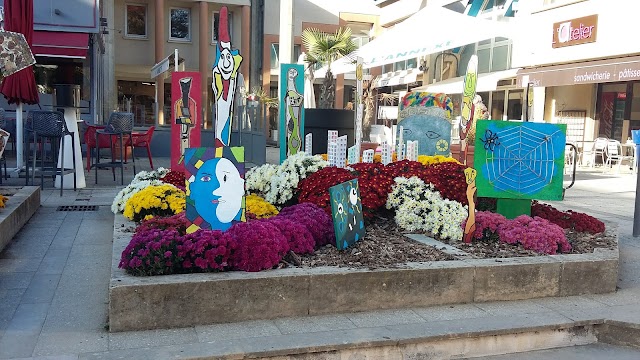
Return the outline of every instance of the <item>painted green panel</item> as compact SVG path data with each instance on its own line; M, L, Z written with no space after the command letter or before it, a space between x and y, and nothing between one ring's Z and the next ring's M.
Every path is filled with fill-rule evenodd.
M474 160L474 167L478 172L476 183L478 191L478 196L487 197L519 199L562 200L563 194L563 178L566 137L566 124L558 124L489 120L479 120L477 124Z
M304 65L300 64L280 64L280 105L279 109L280 123L279 131L280 145L280 164L289 156L297 153L303 151L304 123Z

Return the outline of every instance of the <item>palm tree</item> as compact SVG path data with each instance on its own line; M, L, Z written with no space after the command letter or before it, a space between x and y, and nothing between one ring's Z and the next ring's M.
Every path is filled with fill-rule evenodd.
M335 95L335 86L332 72L331 71L331 63L342 57L351 53L358 48L351 38L352 32L350 28L343 28L341 27L333 34L326 33L314 28L308 28L303 31L301 36L303 44L307 50L305 60L309 65L314 66L318 64L327 66L327 70L322 84L319 103L319 108L333 108Z

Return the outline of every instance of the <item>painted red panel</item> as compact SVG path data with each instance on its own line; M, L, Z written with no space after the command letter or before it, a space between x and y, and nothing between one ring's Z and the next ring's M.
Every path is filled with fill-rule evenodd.
M184 149L189 148L199 147L201 143L201 86L200 73L196 72L173 72L171 86L171 101L172 105L171 120L171 170L183 171L184 167L182 160Z

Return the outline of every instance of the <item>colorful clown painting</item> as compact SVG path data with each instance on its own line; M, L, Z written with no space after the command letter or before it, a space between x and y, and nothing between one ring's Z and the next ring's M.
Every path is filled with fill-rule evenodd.
M364 238L365 234L364 218L363 217L361 200L357 178L329 188L331 207L337 246L338 250L344 250L358 241Z
M217 148L189 148L185 150L186 200L186 217L192 223L187 229L188 234L200 229L208 229L225 231L235 223L245 221L245 182L244 147L219 147Z
M213 67L212 73L213 77L212 88L214 93L215 111L215 147L229 146L231 134L231 129L233 113L233 105L236 88L236 84L238 77L238 71L243 59L238 50L233 50L231 47L228 24L228 11L226 7L222 7L219 14L218 41L216 48L216 56Z

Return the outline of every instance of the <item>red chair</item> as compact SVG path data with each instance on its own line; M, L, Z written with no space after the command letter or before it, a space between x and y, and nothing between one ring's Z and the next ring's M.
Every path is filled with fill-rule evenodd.
M92 155L92 149L97 149L94 151L98 151L105 148L112 149L112 145L108 136L104 136L100 137L98 142L98 146L96 146L96 131L106 127L103 125L90 125L85 123L87 127L84 136L84 141L87 146L87 171L90 171L91 167Z
M155 129L155 126L151 126L145 133L138 133L134 132L132 135L133 143L134 148L146 147L147 152L150 165L151 169L154 169L153 165L151 152L150 147L151 142L153 133ZM131 145L130 141L126 140L125 144L125 148L130 147ZM125 151L124 157L124 161L127 162L127 151ZM132 156L136 156L133 154L132 152Z

